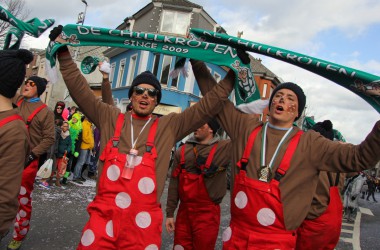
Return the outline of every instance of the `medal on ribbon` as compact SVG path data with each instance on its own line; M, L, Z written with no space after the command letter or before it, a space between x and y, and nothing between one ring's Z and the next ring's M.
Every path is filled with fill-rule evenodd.
M262 166L258 171L259 180L261 181L268 182L268 181L271 177L272 173L270 168L268 167L270 166Z

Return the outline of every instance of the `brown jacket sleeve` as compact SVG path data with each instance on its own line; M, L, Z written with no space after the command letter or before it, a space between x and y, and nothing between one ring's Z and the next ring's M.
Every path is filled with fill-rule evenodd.
M173 178L173 174L176 170L180 161L180 152L181 147L175 152L172 170L169 181L168 194L166 208L166 217L169 218L174 218L174 213L178 205L179 200L178 185L178 176L174 177Z
M120 110L114 107L110 110L110 106L102 101L98 100L91 90L86 80L79 70L77 66L73 61L69 52L58 53L58 59L60 63L60 70L61 72L67 87L74 102L79 106L82 111L96 126L100 128L101 120L113 120L112 117L116 117Z
M102 101L110 105L114 105L114 101L112 97L112 93L111 86L110 82L108 78L103 78L102 87L101 85L102 97Z
M187 135L194 131L194 129L198 128L209 121L214 117L222 110L224 105L228 102L228 98L233 88L233 84L231 81L223 79L220 83L212 88L199 102L192 106L184 110L181 114L167 115L161 118L164 119L172 119L170 122L171 126L170 127L172 133L174 133L176 141L180 140ZM233 77L234 73L229 74Z
M237 136L239 136L240 132L245 130L247 124L257 123L258 121L257 116L243 113L236 109L234 105L231 101L227 101L224 106L222 110L217 116L217 118L223 128L227 133L232 140ZM189 60L191 61L194 74L202 94L204 95L212 89L217 83L210 73L204 62L195 60ZM233 86L235 81L235 76L232 70L230 70L224 79L224 81L228 81ZM235 121L233 122L227 122L229 121Z

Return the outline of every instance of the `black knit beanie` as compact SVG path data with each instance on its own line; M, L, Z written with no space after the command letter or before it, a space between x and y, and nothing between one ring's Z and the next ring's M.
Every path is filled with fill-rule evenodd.
M299 119L300 115L301 116L305 106L306 102L306 97L301 87L300 88L297 84L290 82L286 82L277 86L272 93L269 100L269 109L270 109L272 101L273 98L276 92L281 89L288 89L292 91L297 95L298 103L298 115L296 119L295 120Z
M320 133L323 136L328 139L333 140L334 140L334 136L333 125L331 121L329 120L324 120L326 121L316 123L311 129L315 131Z
M39 97L44 91L45 91L47 83L48 83L46 79L41 77L36 76L32 76L27 79L28 80L30 80L36 83L37 89L37 93Z
M161 85L156 76L149 71L145 71L140 74L133 80L128 94L128 95L130 99L133 93L133 88L138 85L143 83L148 84L152 86L157 90L158 90L157 101L157 103L160 103L161 97L162 96L161 89Z
M213 130L213 135L215 135L219 129L220 127L219 123L215 120L217 119L214 119L212 120L207 123L209 127Z
M5 97L10 98L14 97L18 89L24 81L26 72L26 65L33 61L33 55L30 51L23 49L17 50L1 50L0 53L0 94Z

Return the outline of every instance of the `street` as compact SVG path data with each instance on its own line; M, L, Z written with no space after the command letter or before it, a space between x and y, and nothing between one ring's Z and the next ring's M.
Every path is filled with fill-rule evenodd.
M95 181L88 180L82 184L69 182L65 189L54 187L47 189L36 186L33 196L33 213L31 223L31 229L22 246L23 250L54 250L75 249L81 237L81 231L88 218L86 208L89 202L91 202L95 194ZM343 221L341 237L336 249L339 250L379 249L380 241L379 229L380 221L380 204L362 199L358 202L361 208L354 223L349 223ZM229 201L230 197L228 192L221 205L222 217L220 231L215 249L222 249L221 235L223 230L229 225ZM172 249L173 245L173 236L168 234L163 225L162 244L161 249ZM11 232L3 240L0 245L0 249L5 249L11 237ZM165 191L161 200L164 211L167 193ZM376 193L377 200L380 200L380 194Z

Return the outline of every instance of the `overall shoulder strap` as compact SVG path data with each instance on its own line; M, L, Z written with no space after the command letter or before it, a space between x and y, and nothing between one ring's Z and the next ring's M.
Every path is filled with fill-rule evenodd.
M249 156L252 150L254 143L256 137L259 131L261 130L262 126L261 124L260 126L256 127L251 133L247 141L243 155L241 159L237 162L237 166L241 169L245 171L248 164Z
M291 140L288 146L281 162L280 165L276 171L274 179L275 179L278 181L285 175L290 166L290 162L297 147L300 139L300 137L303 133L303 131L301 130L296 133L296 134Z
M43 109L47 107L47 105L46 104L42 104L34 110L29 116L27 119L26 123L28 127L30 125L34 117Z
M12 115L1 120L0 121L0 127L1 127L6 124L12 121L17 120L21 120L23 123L23 120L21 116L17 114L13 114L15 115Z

